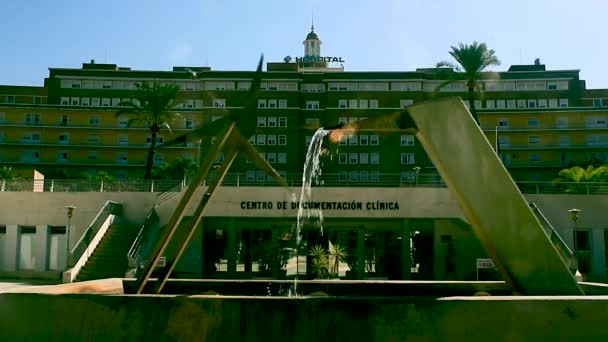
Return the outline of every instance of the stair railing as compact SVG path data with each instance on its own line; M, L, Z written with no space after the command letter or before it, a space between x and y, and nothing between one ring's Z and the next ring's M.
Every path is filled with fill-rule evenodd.
M72 267L63 273L63 282L72 282L76 277L78 273L86 263L93 250L95 249L115 217L122 214L122 207L119 203L107 200L103 207L102 207L71 251L70 258L73 264Z
M533 202L528 204L536 215L545 231L549 237L552 243L556 246L559 253L562 258L570 270L575 273L578 268L578 263L575 255L558 233L553 226L544 215L538 206Z
M142 260L140 251L143 243L147 237L150 229L150 226L154 224L158 219L154 206L149 212L140 229L133 243L128 252L127 257L128 261L128 265L130 269L137 269L139 266L139 264Z

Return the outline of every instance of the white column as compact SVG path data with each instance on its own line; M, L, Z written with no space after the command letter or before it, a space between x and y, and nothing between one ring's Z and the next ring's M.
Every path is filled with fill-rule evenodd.
M18 225L7 225L6 228L5 242L4 259L3 267L5 271L15 271L17 266L18 244Z

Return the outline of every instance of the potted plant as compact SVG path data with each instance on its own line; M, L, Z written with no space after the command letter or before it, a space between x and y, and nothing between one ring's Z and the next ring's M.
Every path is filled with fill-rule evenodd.
M311 268L312 272L317 279L324 279L328 278L329 274L329 260L327 251L320 245L314 245L310 250L309 254L312 258L312 263Z

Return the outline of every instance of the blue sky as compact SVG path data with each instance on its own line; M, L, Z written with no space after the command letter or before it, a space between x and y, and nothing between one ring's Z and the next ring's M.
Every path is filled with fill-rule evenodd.
M79 68L82 63L94 59L98 62L114 63L135 69L170 70L173 65L209 66L217 70L253 70L260 53L264 53L267 61L282 61L283 57L301 55L303 51L302 42L310 28L311 16L314 11L315 28L323 42L322 54L328 56L343 56L348 71L384 70L389 71L412 70L419 67L430 67L440 60L448 59L449 46L462 42L482 41L492 47L503 64L494 70L506 70L510 64L532 63L537 57L551 69L579 69L589 88L608 88L608 45L605 41L608 1L604 0L463 0L459 1L445 0L302 0L296 1L276 0L110 0L100 1L78 0L2 0L0 4L0 35L4 44L0 54L0 84L41 85L49 67Z

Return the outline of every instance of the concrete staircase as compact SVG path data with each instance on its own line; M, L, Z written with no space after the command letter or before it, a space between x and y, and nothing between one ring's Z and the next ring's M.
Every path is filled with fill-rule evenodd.
M128 268L127 259L127 254L139 230L137 225L118 223L114 223L108 229L105 235L83 268L76 277L76 281L82 281L118 277L124 277Z

